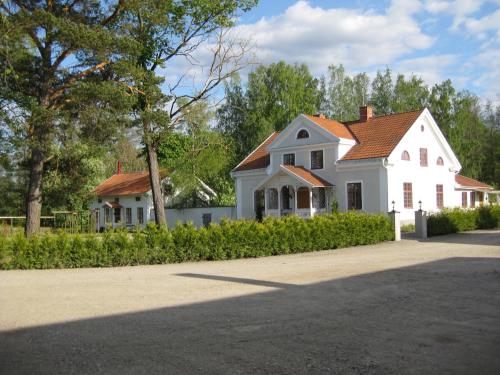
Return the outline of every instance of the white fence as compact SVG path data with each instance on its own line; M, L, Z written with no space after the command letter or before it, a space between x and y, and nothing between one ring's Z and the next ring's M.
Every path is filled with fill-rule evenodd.
M165 208L168 226L171 227L175 226L178 221L183 223L192 222L198 228L209 224L210 223L219 223L223 217L230 219L236 219L236 206L225 206L223 207L190 208L181 209L169 208Z

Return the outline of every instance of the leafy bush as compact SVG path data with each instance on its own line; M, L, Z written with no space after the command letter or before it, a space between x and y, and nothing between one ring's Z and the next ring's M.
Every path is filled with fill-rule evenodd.
M459 208L451 209L445 209L440 212L432 214L428 217L427 223L428 231L428 235L432 236L453 233L460 231L465 231L477 229L490 229L498 227L500 223L500 207L496 206L485 206L474 209L463 209Z
M386 216L357 213L343 213L339 214L317 216L310 219L304 219L294 216L279 218L266 217L262 222L252 220L222 221L220 225L212 224L206 228L197 229L191 224L181 224L170 230L149 225L143 230L137 230L131 233L124 230L111 230L101 234L69 234L61 232L54 234L43 234L27 238L20 234L8 237L0 236L0 269L35 269L58 268L103 267L146 264L155 264L205 260L220 260L296 253L376 243L393 239L394 235L390 221Z

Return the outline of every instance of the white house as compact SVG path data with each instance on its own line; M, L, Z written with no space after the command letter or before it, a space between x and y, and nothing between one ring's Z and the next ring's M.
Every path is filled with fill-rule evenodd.
M261 209L264 215L280 216L294 213L306 218L319 213L330 212L335 204L341 210L362 210L368 212L386 212L395 209L401 212L401 222L413 222L414 211L420 208L429 211L439 210L443 207L461 206L456 188L464 187L456 184L456 177L461 168L460 164L428 109L375 117L371 107L360 107L360 120L342 123L319 116L299 115L283 131L273 133L231 172L236 181L237 209L237 218L254 218Z
M137 226L144 227L148 221L154 221L154 208L148 172L122 173L119 167L117 173L104 181L93 190L95 196L91 204L91 209L94 215L96 224L96 230L102 230L108 227L133 227ZM164 195L164 203L168 226L174 226L178 220L184 222L191 221L197 226L206 225L210 222L218 222L224 216L231 217L231 207L212 207L177 209L173 208L179 195L179 191ZM216 194L213 190L201 181L196 194L200 200L208 203ZM162 181L163 191L169 191L170 178L163 172Z

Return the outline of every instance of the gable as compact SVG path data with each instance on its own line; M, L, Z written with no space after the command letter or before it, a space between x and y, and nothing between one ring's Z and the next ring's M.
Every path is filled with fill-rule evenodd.
M324 144L325 143L338 142L339 138L318 125L312 121L305 115L299 115L284 129L281 132L268 147L268 152L276 149L292 147L298 147L306 145ZM308 138L297 139L297 134L302 130L306 130L310 134Z
M434 119L429 111L425 109L410 128L395 148L389 157L390 162L393 163L401 161L401 156L403 151L407 151L410 156L410 164L420 165L420 148L427 149L428 166L436 166L438 157L441 157L447 170L451 169L457 172L462 168L453 151L449 145Z

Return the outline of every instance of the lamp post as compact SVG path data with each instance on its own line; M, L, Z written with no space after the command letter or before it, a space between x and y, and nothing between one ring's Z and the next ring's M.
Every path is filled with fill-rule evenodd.
M419 207L419 211L422 211L422 201L420 200L418 201Z
M392 210L394 213L395 209L395 201L394 200L390 203L392 203Z

